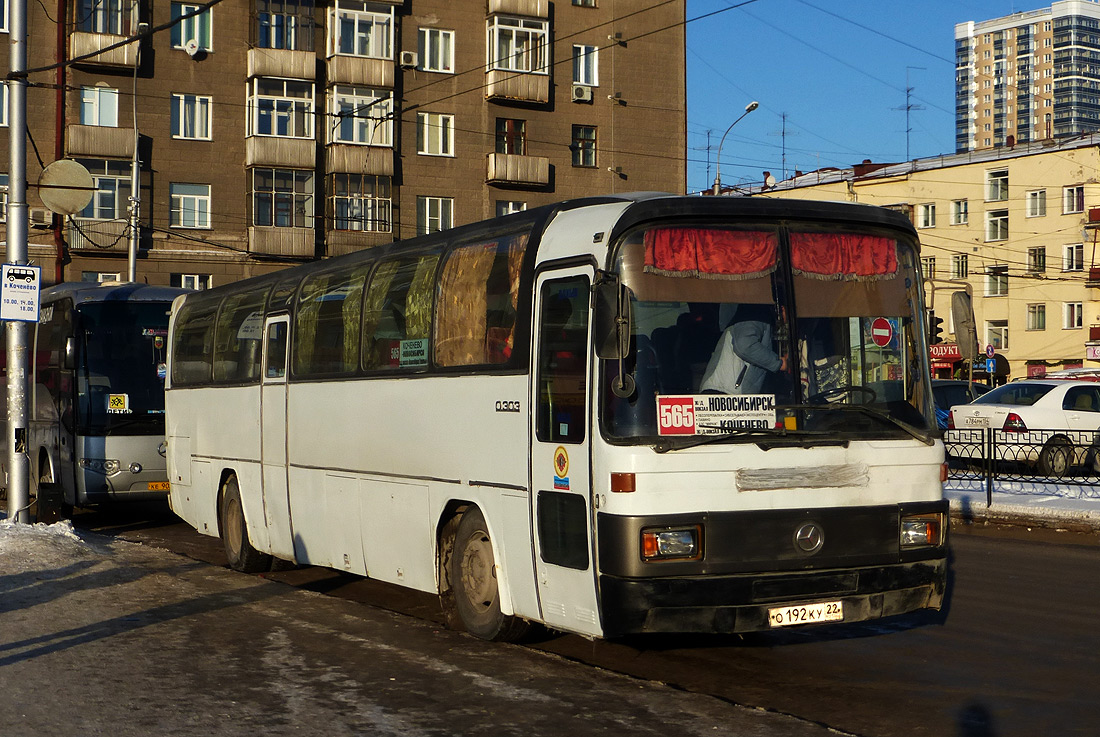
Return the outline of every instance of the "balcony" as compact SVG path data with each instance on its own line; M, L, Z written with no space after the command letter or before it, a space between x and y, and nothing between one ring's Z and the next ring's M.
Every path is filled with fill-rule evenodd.
M393 88L395 74L393 61L366 57L343 55L336 55L328 58L328 82L333 83L351 84L376 88Z
M382 232L330 230L326 232L326 256L332 257L344 255L369 248L391 243L394 239L393 232Z
M317 57L315 52L262 48L253 48L248 50L247 65L247 77L252 78L257 76L315 80L317 73Z
M70 156L85 156L130 159L134 156L135 132L133 128L122 128L101 126L75 125L66 127L66 153Z
M129 251L129 223L124 220L97 220L86 218L73 218L67 228L67 239L71 251L91 250L99 252L117 253Z
M115 44L125 41L129 37L120 35L79 31L74 31L69 38L69 52L68 57L70 61L89 54L93 54ZM76 63L81 64L117 68L133 68L137 65L139 41L133 41L125 45L104 52Z
M1095 266L1091 266L1088 271L1088 275L1085 284L1086 287L1100 287L1100 267Z
M357 172L373 175L394 176L394 157L393 150L388 147L355 145L334 143L327 146L326 166L328 172Z
M538 103L548 103L550 98L550 75L546 74L530 73L491 69L486 74L486 98L492 100L508 100Z
M259 255L311 259L315 257L315 230L310 228L268 227L253 226L248 229L249 242L247 247L250 253Z
M488 11L489 15L498 14L517 15L545 19L549 17L549 0L488 0Z
M487 182L491 184L539 187L548 185L550 181L550 163L547 157L508 154L490 153L487 158Z
M245 139L246 147L246 166L274 166L301 169L311 169L315 167L316 144L313 139L305 139L270 136L250 136Z

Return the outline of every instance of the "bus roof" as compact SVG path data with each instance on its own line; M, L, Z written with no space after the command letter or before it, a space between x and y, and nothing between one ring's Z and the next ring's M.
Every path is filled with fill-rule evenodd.
M43 304L67 297L73 300L74 305L91 302L125 301L134 302L170 302L180 295L194 291L189 289L133 283L111 282L98 283L86 282L67 282L46 288L42 291L41 300Z

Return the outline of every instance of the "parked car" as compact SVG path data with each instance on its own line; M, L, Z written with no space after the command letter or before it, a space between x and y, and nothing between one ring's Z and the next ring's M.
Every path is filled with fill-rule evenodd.
M932 379L932 390L935 407L937 422L941 430L946 429L948 425L949 410L954 406L969 403L991 390L987 385L960 380Z
M1087 465L1092 472L1100 471L1098 456L1100 448L1100 383L1087 381L1047 380L1026 380L1011 382L992 390L970 403L952 407L949 418L949 431L947 441L947 454L963 459L981 460L985 449L980 437L988 427L995 430L996 460L1022 463L1047 476L1062 477L1074 466Z

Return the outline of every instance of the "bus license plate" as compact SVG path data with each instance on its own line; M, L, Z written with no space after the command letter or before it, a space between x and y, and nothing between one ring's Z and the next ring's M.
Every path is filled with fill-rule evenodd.
M149 482L147 485L147 491L170 491L170 486L169 482Z
M841 601L830 601L811 604L769 609L768 613L770 626L777 627L843 620L843 609Z

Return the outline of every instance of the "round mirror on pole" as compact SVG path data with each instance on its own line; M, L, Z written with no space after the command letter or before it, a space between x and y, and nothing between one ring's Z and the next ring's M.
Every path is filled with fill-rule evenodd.
M80 212L88 205L95 191L95 184L92 176L84 166L75 160L67 159L60 159L46 166L39 178L39 194L44 206L52 212L65 216L70 216Z

